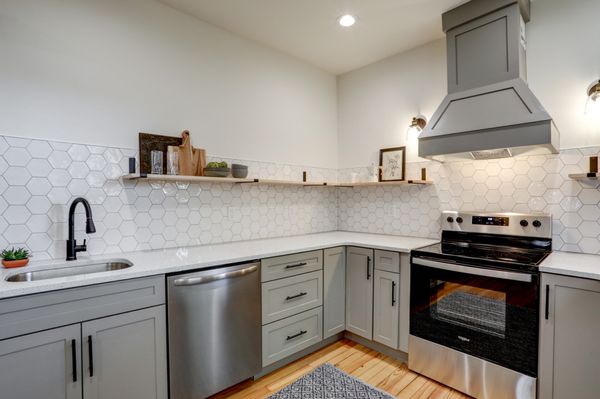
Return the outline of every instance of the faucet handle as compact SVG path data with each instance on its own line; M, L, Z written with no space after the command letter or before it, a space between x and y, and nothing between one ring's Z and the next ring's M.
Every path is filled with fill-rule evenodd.
M84 241L82 245L77 245L75 241L75 252L80 252L88 250L87 249L86 243L87 245L87 239L84 239Z

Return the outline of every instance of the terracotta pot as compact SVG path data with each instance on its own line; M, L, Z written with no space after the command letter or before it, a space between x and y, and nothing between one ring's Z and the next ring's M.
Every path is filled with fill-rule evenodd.
M10 268L23 267L27 265L29 261L28 257L27 259L13 260L2 260L2 263L5 268Z

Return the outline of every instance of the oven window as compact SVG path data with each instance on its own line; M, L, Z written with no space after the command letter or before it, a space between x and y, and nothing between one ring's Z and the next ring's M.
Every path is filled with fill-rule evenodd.
M429 309L431 317L438 320L496 336L500 338L505 338L506 330L506 293L489 289L483 289L473 286L438 280L431 280L431 296Z

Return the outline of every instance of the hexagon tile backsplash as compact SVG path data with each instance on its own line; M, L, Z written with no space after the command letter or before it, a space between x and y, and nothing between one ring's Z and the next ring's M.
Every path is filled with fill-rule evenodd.
M420 167L427 167L428 178L436 183L430 186L392 187L373 187L356 189L340 188L338 196L339 205L338 229L345 230L400 235L409 235L436 238L440 235L440 210L508 211L519 212L543 212L553 214L553 249L558 250L591 253L600 253L600 181L581 182L570 180L568 174L588 171L589 156L600 153L599 147L566 150L556 155L525 156L495 160L442 163L433 162L413 163L407 165L407 178L420 177ZM349 181L352 173L364 174L367 168L338 170L339 182Z
M88 253L97 254L203 244L337 230L337 193L330 188L217 184L186 184L182 183L152 184L145 182L123 181L119 178L128 171L128 157L137 156L134 150L35 140L0 136L0 249L9 245L29 247L33 252L35 259L64 258L66 245L68 206L75 197L83 196L91 202L97 233L88 235ZM239 162L249 165L249 175L273 179L301 180L302 170L307 170L309 179L335 181L337 170L224 159L229 162ZM76 236L80 242L85 238L83 208L80 208L76 220Z
M64 258L68 205L77 196L85 196L92 205L97 233L87 236L89 254L101 254L302 234L335 230L342 230L438 238L440 228L440 211L448 209L531 212L540 211L553 214L554 249L600 254L600 192L596 182L582 183L570 180L567 174L586 171L588 155L600 153L600 148L567 150L558 155L521 157L488 161L473 161L442 164L431 162L407 164L407 177L420 177L420 167L427 167L429 178L436 183L430 186L339 188L218 184L186 184L182 183L150 184L146 182L123 181L119 178L128 170L128 157L136 156L136 150L104 147L0 136L0 247L25 245L32 250L36 259ZM338 170L229 159L223 160L249 164L249 175L264 178L300 181L303 170L308 170L310 180L349 182L352 175L365 179L369 168L359 168ZM81 241L85 237L83 214L80 208L76 222L76 237Z

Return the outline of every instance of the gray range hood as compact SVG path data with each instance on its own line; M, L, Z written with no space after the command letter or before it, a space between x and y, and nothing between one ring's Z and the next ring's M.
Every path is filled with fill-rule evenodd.
M525 22L529 21L530 0L473 0L443 14L443 27L447 37L448 83L448 93L419 137L419 156L442 161L454 158L486 159L525 154L558 153L559 134L551 118L526 84L526 61Z

